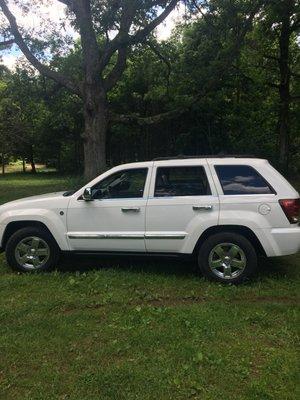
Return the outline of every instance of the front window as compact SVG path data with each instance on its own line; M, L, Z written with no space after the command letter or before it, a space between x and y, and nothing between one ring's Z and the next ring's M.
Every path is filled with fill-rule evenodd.
M161 167L157 168L156 182L154 196L156 197L179 196L201 196L210 195L211 193L205 170L202 166L190 166L186 167Z
M128 198L142 198L144 193L145 184L148 170L147 168L142 168L138 169L132 169L120 171L113 174L109 176L93 186L92 190L93 198L96 199L105 199Z
M219 165L214 167L215 168L221 184L223 191L224 195L236 195L259 194L271 194L275 192L270 185L266 181L253 167L244 165Z

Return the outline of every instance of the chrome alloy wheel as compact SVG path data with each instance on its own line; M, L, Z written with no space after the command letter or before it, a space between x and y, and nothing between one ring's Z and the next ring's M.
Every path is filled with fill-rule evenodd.
M241 275L246 267L247 261L244 251L237 245L232 243L220 243L214 247L211 251L209 255L209 266L212 272L217 276L223 279L232 279L237 277Z
M42 239L33 235L32 237L28 237L21 240L16 247L15 252L15 256L17 261L24 269L31 270L37 270L44 266L49 259L50 255L50 249L47 243Z

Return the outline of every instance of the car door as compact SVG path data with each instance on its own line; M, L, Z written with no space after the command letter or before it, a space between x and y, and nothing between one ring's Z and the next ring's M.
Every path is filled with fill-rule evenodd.
M191 253L201 234L208 228L218 224L219 210L219 200L209 168L207 164L206 160L192 160L160 161L156 161L153 167L152 178L146 212L146 231L145 236L146 248L148 252L187 253Z
M67 217L67 234L71 250L84 251L108 251L145 252L145 243L144 239L145 229L145 209L146 205L148 188L150 183L150 175L151 167L141 167L139 168L132 168L120 169L107 176L92 186L93 201L83 201L82 196L74 197L70 200Z

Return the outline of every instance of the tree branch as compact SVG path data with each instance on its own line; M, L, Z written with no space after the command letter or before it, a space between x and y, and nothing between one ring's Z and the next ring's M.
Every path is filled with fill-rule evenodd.
M130 38L130 42L131 44L135 44L144 41L147 36L161 23L162 23L175 7L179 1L180 0L171 0L164 10L161 14L142 29L140 30L134 35Z
M296 102L300 101L300 96L290 96L289 101L290 102Z
M25 42L19 30L16 20L14 16L9 9L7 5L5 0L0 0L0 6L2 10L10 25L11 32L14 37L15 42L28 60L42 75L44 75L60 84L79 96L83 96L79 86L69 78L56 71L53 70L46 65L40 62L36 57L31 51Z
M128 35L130 30L136 9L136 1L128 0L123 7L123 12L121 18L119 33L116 36L107 46L101 59L100 68L102 72L109 62L113 54L118 50L118 59L116 65L110 75L107 79L106 86L108 89L114 86L126 68L126 48L130 45L135 44L146 39L147 36L167 17L177 4L179 0L171 0L167 7L166 7L162 13L145 27L132 36Z
M294 78L300 79L300 74L296 73L297 72L290 71L291 76L296 77Z
M4 48L8 47L15 43L15 40L13 39L8 39L10 40L5 40L1 42L0 43L0 50L3 47Z
M128 50L128 46L127 42L129 37L129 33L136 11L137 5L136 1L128 0L123 2L122 12L121 16L119 32L116 38L112 42L108 42L101 61L101 70L103 70L108 63L116 49L118 52L117 60L113 68L104 81L104 87L106 91L110 90L114 87L121 77L126 67L127 56ZM119 42L125 42L120 46L114 46Z
M130 28L132 24L136 10L136 1L129 0L125 2L124 1L123 5L119 31L115 38L112 41L108 42L103 53L100 64L100 68L102 72L109 62L112 56L117 50L126 49L128 45L129 34ZM126 58L124 67L124 60L125 50L118 52L118 58L116 67L114 69L113 75L116 76L118 70L122 74L126 66ZM107 86L111 86L108 83Z
M273 82L267 82L267 84L268 86L273 88L278 89L280 88L280 84L277 84Z
M271 55L267 54L263 54L263 57L267 59L273 60L277 62L279 62L279 57L278 57Z
M239 35L241 39L244 39L245 36L251 27L256 14L257 14L263 3L263 0L258 0L249 13L249 17L246 20L243 28L241 31L240 35Z
M121 77L126 67L127 55L127 47L123 47L118 50L118 56L117 61L111 72L109 73L107 77L104 81L104 86L106 91L108 91L112 89L116 84Z
M207 15L208 14L205 14L202 10L200 5L199 7L196 0L192 0L192 2L194 6L201 15L204 20L210 27L215 28L215 26L209 19Z
M300 27L300 21L298 18L290 27L290 31L291 33L298 30Z
M82 50L84 62L86 77L86 83L91 83L95 79L100 76L99 65L100 67L100 49L97 40L96 34L93 25L92 17L91 12L91 6L90 1L84 0L78 0L72 2L72 8L76 16L76 19L79 25L81 40Z
M181 109L177 109L162 113L152 116L146 117L142 117L138 114L120 114L110 113L110 121L118 123L137 124L141 126L148 125L152 125L160 123L165 121L172 120L180 116L186 112L188 108L183 108Z
M72 0L56 0L64 4L69 7L73 6L72 5Z
M160 53L159 49L152 43L148 41L147 44L149 47L158 58L166 65L167 69L167 91L169 90L170 78L172 68L171 67L171 63L164 55Z

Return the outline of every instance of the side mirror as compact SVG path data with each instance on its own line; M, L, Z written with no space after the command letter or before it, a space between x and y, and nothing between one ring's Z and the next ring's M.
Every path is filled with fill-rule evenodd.
M84 192L82 196L83 200L88 201L93 201L92 188L85 188Z

